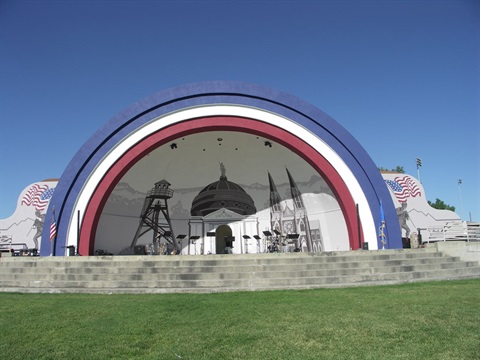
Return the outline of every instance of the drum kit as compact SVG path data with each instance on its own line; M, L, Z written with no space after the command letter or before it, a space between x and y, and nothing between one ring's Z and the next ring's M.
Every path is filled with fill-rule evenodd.
M292 238L288 237L282 241L280 240L280 236L273 238L267 239L267 247L266 252L271 253L277 252L277 253L281 252L285 253L292 252L300 252L301 250L297 243L298 234L296 238Z
M278 239L274 239L273 241L269 241L270 243L267 247L269 253L279 252L280 247L280 243Z

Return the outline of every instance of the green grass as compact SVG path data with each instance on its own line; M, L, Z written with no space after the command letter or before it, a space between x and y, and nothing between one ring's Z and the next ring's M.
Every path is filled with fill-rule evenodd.
M296 359L480 359L480 279L460 281L437 282L390 286L294 291L247 292L206 294L114 295L68 294L24 294L0 293L0 358L5 359Z

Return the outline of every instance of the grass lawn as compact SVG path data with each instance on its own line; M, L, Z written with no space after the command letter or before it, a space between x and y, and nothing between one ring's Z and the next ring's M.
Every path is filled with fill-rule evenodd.
M26 294L0 293L0 327L1 331L0 354L1 359L290 359L480 359L480 279L437 282L388 286L290 291L244 292L207 294L115 295L70 294Z

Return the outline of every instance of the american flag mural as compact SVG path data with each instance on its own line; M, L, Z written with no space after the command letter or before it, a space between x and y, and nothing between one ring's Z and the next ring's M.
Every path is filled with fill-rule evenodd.
M29 189L22 199L21 205L34 206L36 211L43 211L46 207L53 194L55 188L50 188L46 185L34 184Z
M421 196L421 192L415 181L409 176L402 177L397 177L393 180L385 180L386 184L391 188L399 202L406 202L408 197L412 197Z

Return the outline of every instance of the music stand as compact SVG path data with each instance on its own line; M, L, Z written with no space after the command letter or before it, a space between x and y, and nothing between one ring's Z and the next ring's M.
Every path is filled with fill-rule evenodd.
M273 230L276 236L277 245L279 245L279 250L283 251L283 242L281 240L281 233L277 230L275 229Z
M257 252L260 253L261 247L260 242L261 244L261 237L257 235L253 235L253 236L257 241Z
M300 251L299 245L298 242L299 234L294 233L293 234L289 234L288 233L287 238L291 240L295 243L295 250Z
M251 237L247 235L244 235L242 236L245 242L245 253L248 254L248 241Z
M197 255L197 251L195 242L201 237L199 236L190 236L190 238L189 239L194 246L195 251L195 255Z
M269 244L270 243L272 242L272 238L273 234L269 231L263 231L263 235L264 234L266 238L265 247L265 252L268 252L268 248Z

